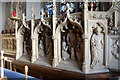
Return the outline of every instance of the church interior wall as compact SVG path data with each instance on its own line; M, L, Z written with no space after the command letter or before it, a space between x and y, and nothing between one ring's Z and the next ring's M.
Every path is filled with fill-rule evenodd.
M7 16L6 9L6 3L4 3L0 1L0 16L1 14L0 18L1 22L0 20L0 32L4 29L8 28L6 26L6 21L7 19L6 14ZM2 41L0 37L0 51L2 48ZM1 38L1 33L0 36Z

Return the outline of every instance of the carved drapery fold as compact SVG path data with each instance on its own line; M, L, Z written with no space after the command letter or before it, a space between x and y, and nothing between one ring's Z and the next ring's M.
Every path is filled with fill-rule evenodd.
M93 68L97 65L104 65L104 61L105 47L105 34L106 30L99 22L97 23L96 24L96 25L93 29L93 30L90 40L90 46L91 58L91 62L90 67Z

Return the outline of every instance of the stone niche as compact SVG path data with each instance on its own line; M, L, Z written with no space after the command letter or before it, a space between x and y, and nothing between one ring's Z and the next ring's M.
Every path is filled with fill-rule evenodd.
M39 23L36 23L36 25L33 30L33 34L32 41L33 45L32 46L33 50L32 51L32 63L43 65L50 66L52 65L53 53L53 45L52 34L52 30L50 25L48 24L44 24L46 23L44 22L49 23L49 21L47 22L42 21L42 18L40 21L36 21Z
M18 60L21 59L19 60L30 62L31 60L32 51L31 53L32 49L31 33L30 28L24 27L26 26L22 24L18 26L17 30L18 30L16 34L16 37L17 49L16 59ZM28 26L30 26L30 23L28 23Z
M84 59L84 40L82 36L83 36L83 27L80 22L82 21L77 14L76 18L75 16L71 16L71 18L68 14L63 21L64 22L62 22L57 26L56 31L56 38L58 47L57 48L57 52L59 56L57 57L59 62L59 65L58 63L57 68L68 70L72 71L81 72L82 72L83 63ZM79 15L81 15L80 13Z
M88 33L87 37L88 35L88 39L89 43L88 41L89 49L88 51L89 55L89 65L90 65L88 69L89 69L88 72L88 74L90 70L90 73L104 72L108 72L108 69L106 67L107 63L106 65L107 60L106 62L108 54L107 53L107 44L106 46L107 42L107 20L103 20L99 19L96 20L89 20L88 23L89 27L87 29ZM86 54L85 56L87 56Z

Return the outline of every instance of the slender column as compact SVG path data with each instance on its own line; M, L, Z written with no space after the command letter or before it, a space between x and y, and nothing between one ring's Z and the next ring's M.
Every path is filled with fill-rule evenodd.
M1 78L4 78L4 66L3 62L4 56L3 57L4 51L1 51Z
M31 35L33 38L33 34L34 22L35 17L34 12L34 4L32 4L32 14L31 27Z
M91 11L93 11L93 8L94 4L95 3L91 2Z
M31 59L32 63L35 62L36 58L37 58L36 55L35 50L36 52L35 48L35 44L34 31L33 33L35 24L34 20L35 18L34 11L34 4L32 4L32 14L31 27L31 33L32 45L32 61Z
M115 19L114 22L115 20L114 24L115 22L115 27L118 27L118 11L116 9L115 14Z
M90 62L89 57L90 57L89 54L89 48L88 43L89 45L88 32L88 0L85 0L84 9L84 40L85 38L84 43L85 47L84 48L84 60L83 67L82 71L85 73L87 73L89 69L89 60Z
M116 9L115 14L115 19L114 22L115 20L114 24L115 22L115 27L118 27L118 11ZM118 3L114 0L113 0L115 5Z
M58 36L54 36L57 34L55 34L56 24L57 23L56 20L56 2L57 1L53 0L53 36L54 48L54 56L53 63L53 67L56 67L58 64L58 57L57 53L58 55L57 50L58 52L57 48L58 50L57 45L57 38L56 37Z
M19 42L18 31L17 32L18 28L18 21L15 21L15 28L16 40L16 61L20 56L20 51L19 46L20 48Z
M58 60L60 63L61 59L61 33L59 33L58 36L58 44L57 42L58 46Z

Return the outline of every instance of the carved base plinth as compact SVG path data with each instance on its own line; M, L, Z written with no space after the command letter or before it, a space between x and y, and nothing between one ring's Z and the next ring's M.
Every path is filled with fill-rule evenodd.
M17 60L23 55L20 54L16 54L16 60Z
M36 57L32 57L32 58L31 62L34 63L35 62L37 58Z
M91 69L86 73L88 74L101 73L105 73L110 71L104 66L97 66L95 67L92 69Z
M58 66L58 62L57 59L54 58L53 61L52 66L54 67Z

